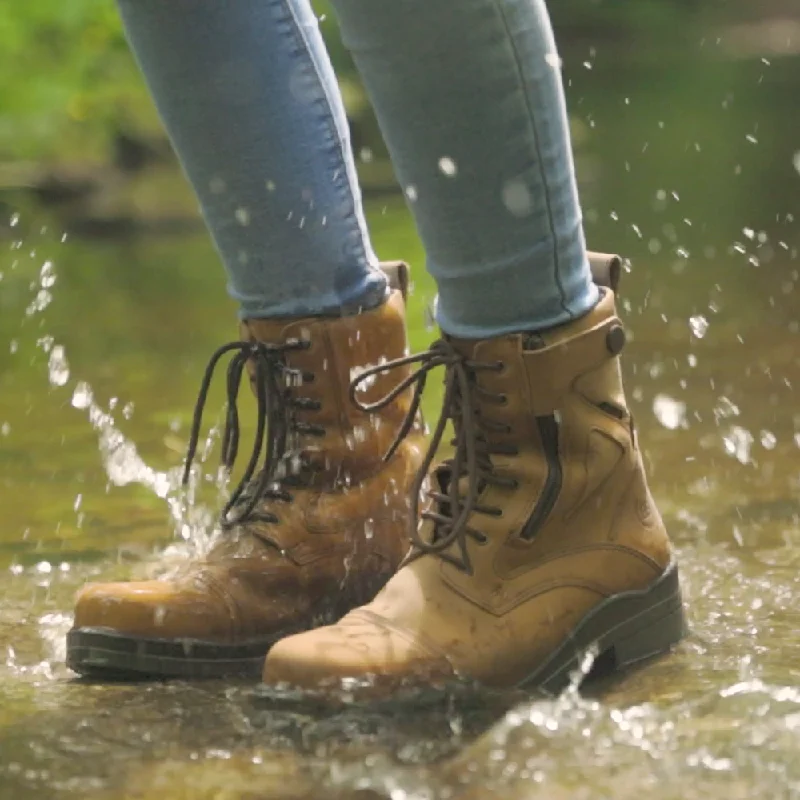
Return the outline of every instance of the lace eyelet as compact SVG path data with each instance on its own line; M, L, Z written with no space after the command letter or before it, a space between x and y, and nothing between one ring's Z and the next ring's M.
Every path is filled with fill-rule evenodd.
M498 400L498 404L502 406L507 406L509 402L509 400L508 395L504 394L501 394L497 395Z

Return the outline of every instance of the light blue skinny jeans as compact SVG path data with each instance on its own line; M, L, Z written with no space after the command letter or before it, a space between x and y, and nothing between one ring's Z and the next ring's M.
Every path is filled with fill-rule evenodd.
M590 280L558 58L545 0L333 0L345 46L351 51L370 98L426 252L427 266L438 286L437 321L445 333L474 339L550 327L582 315L595 304L598 292ZM309 0L118 0L127 34L174 147L200 201L203 214L227 270L230 294L240 305L242 318L345 314L379 305L386 290L367 231L342 98Z

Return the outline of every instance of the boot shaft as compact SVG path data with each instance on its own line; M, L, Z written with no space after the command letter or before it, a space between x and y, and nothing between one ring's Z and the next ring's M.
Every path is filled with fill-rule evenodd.
M497 514L473 512L468 524L485 535L485 545L470 545L472 577L450 563L442 566L449 578L468 595L492 605L508 595L509 583L533 570L539 572L544 561L606 545L626 547L652 555L659 563L668 557L662 522L648 491L632 419L623 390L619 356L625 344L625 332L616 314L614 293L605 288L598 306L580 320L543 333L510 335L486 340L452 342L469 362L497 367L474 372L476 416L481 422L476 435L490 455L493 472L507 484L488 483L480 489L478 505ZM462 495L467 477L461 477Z

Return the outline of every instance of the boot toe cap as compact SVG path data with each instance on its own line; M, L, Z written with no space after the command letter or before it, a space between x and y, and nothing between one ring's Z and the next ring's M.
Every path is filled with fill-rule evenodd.
M80 591L76 599L73 629L103 629L125 636L162 639L189 638L214 641L229 638L232 625L231 616L227 608L213 596L163 581L89 584Z
M306 690L321 690L342 687L343 681L351 680L360 684L364 690L371 688L383 693L408 682L416 683L422 680L452 680L456 675L445 657L424 647L411 632L387 625L376 615L361 610L352 613L336 624L288 637L277 643L271 650L265 662L263 680L269 686L285 685Z

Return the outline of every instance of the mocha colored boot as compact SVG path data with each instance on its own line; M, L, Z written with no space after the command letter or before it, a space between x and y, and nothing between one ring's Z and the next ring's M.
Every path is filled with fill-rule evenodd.
M408 549L410 518L409 493L423 454L421 431L403 426L414 419L409 392L403 392L373 415L362 412L350 401L349 386L353 372L404 356L406 345L404 292L407 281L405 265L386 267L396 286L380 308L353 317L247 321L241 326L242 340L219 349L209 367L199 403L200 410L215 362L228 351L234 354L228 373L229 397L227 430L223 438L224 461L231 465L238 445L236 391L246 363L258 401L260 433L249 466L224 511L222 539L207 557L192 562L172 580L88 585L77 597L74 626L68 635L67 664L82 674L201 677L241 674L260 675L266 651L279 637L334 621L349 610L371 599L396 569ZM395 383L391 377L379 376L359 396L366 404L383 396ZM403 438L389 464L382 457L397 437ZM263 470L255 471L260 448L266 452ZM196 414L192 442L196 445L200 414Z
M350 613L336 624L282 640L270 653L265 664L264 682L314 688L345 678L363 679L373 692L389 691L404 683L468 679L495 687L535 687L558 691L590 647L597 646L600 665L620 668L670 649L684 634L684 618L677 570L665 529L648 489L632 419L623 394L619 362L626 335L616 314L614 290L605 287L597 308L575 322L540 333L521 333L473 342L446 337L417 358L420 379L437 364L446 367L444 407L425 465L441 440L446 419L452 419L455 429L455 455L434 471L421 526L411 534L415 545L401 569L370 604ZM597 261L617 274L618 260Z

